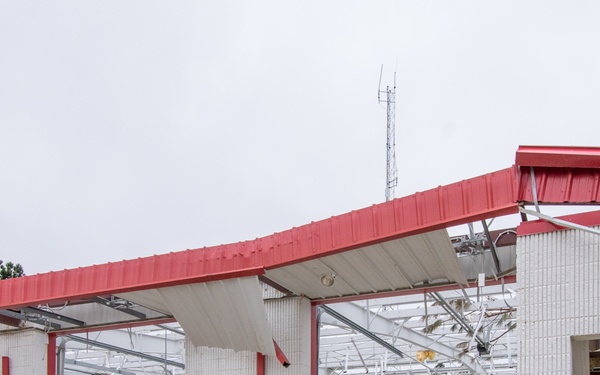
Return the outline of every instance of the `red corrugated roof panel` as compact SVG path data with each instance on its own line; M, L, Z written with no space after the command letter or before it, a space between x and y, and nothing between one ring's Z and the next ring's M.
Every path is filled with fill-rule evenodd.
M600 202L600 169L580 168L574 169L535 167L534 170L538 202L541 204L595 204ZM521 168L520 172L518 198L521 202L533 203L533 199L530 168Z

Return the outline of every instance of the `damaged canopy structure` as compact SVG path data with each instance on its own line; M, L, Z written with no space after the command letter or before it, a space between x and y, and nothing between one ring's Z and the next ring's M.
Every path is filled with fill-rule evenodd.
M516 165L502 170L358 210L250 241L182 251L118 262L29 276L0 282L0 323L18 326L21 320L41 325L50 333L51 341L58 336L111 328L178 322L194 345L257 352L269 356L283 357L269 330L259 280L283 293L305 297L317 304L348 301L434 287L467 288L473 285L473 273L466 272L448 235L446 228L519 212L526 205L561 204L597 204L600 197L600 148L522 146L517 152ZM495 275L515 273L494 253ZM54 374L56 347L49 345L48 374ZM457 356L450 348L439 348L449 356ZM52 309L61 306L60 313Z

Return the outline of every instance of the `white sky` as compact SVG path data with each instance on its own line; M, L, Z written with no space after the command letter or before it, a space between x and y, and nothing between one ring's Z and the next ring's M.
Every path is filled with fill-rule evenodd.
M273 1L0 1L0 260L20 262L29 274L251 239L384 201L386 116L376 97L380 65L385 64L383 84L390 84L397 60L397 150L399 177L398 197L511 166L518 144L565 145L598 145L600 132L600 1Z

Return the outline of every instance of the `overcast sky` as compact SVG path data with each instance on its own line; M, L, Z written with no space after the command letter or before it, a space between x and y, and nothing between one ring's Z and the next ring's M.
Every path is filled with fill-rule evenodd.
M396 132L399 179L397 197L512 166L518 144L565 145L600 145L600 1L246 1L0 1L0 260L20 262L29 274L251 239L384 201L386 112L376 101L380 67L384 63L383 85L392 84L393 70L397 70Z

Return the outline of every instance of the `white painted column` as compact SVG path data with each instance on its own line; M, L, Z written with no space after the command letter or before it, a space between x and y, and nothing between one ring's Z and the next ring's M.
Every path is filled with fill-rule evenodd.
M9 357L10 365L10 375L39 375L46 374L47 366L47 336L44 332L31 328L23 329L12 329L0 331L0 357L5 356Z
M274 338L292 365L285 369L276 358L267 357L266 364L266 375L310 375L311 323L311 305L308 299L301 297L294 297L266 301L266 310L272 333Z

